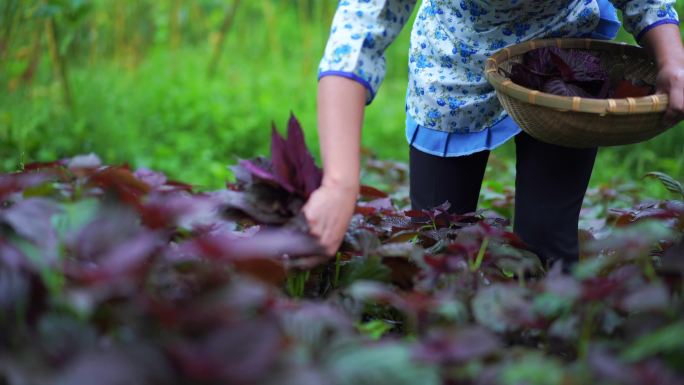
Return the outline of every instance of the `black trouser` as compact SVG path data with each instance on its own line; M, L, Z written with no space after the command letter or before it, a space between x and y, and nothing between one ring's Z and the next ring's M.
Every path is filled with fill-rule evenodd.
M547 265L562 259L566 267L578 260L579 251L578 240L578 219L584 195L588 186L596 155L597 149L575 149L540 142L523 132L516 136L516 166L514 232L534 250ZM489 153L485 151L465 156L444 158L424 153L412 147L410 151L410 194L413 208L420 209L432 208L447 201L451 202L451 212L461 214L475 211Z

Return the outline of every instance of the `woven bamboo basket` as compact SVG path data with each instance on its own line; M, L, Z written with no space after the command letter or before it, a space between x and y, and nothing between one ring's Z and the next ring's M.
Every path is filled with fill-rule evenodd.
M665 131L666 127L662 126L662 116L668 105L668 95L660 94L637 98L611 99L598 99L558 96L526 88L512 82L505 74L510 72L512 63L522 61L523 53L540 47L553 46L564 49L577 49L588 50L600 57L605 68L609 69L617 63L624 65L625 77L629 79L640 79L654 85L657 72L656 65L643 48L622 43L588 39L571 39L567 38L530 41L505 48L492 55L486 62L485 75L490 84L495 88L497 96L503 106L520 127L533 137L546 142L563 146L580 148L622 145L645 141Z

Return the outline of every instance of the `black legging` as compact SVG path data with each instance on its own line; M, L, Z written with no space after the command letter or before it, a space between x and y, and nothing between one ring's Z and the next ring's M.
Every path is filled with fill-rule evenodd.
M547 265L560 259L567 266L577 261L579 253L577 225L582 202L591 176L597 149L574 149L541 142L523 132L516 136L516 166L514 232L534 250ZM488 158L489 150L459 157L437 157L410 147L410 195L413 208L422 209L435 207L447 201L451 203L451 211L460 214L475 211Z

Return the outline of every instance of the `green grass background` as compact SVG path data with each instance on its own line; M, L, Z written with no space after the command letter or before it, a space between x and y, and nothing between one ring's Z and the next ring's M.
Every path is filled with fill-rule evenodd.
M227 166L238 159L268 153L271 122L282 128L292 110L305 127L307 141L318 157L315 102L317 65L323 51L336 0L289 1L279 0L243 1L223 47L223 54L216 76L209 78L206 70L216 31L231 1L204 0L193 2L175 0L116 2L112 0L84 1L54 1L54 15L61 32L60 48L65 60L74 102L73 110L64 105L61 85L54 74L54 67L47 52L42 55L33 80L17 87L11 86L29 64L22 54L35 40L34 32L42 30L46 15L39 1L3 0L20 4L17 11L1 5L4 21L14 18L14 29L7 56L0 64L0 170L16 170L26 163L95 152L107 163L125 163L161 170L176 178L209 188L221 186L231 176ZM388 50L388 75L375 101L367 110L362 145L381 158L407 160L407 147L404 137L404 101L407 78L406 56L410 25ZM648 171L662 171L684 179L684 129L681 125L655 139L643 144L601 150L592 181L593 187L639 178ZM503 162L513 162L514 146L509 143L494 153ZM644 183L647 194L659 194L660 188L652 183ZM487 179L495 183L499 175L491 169ZM677 1L680 13L684 15L684 1ZM74 9L83 14L70 15ZM40 37L41 48L47 43Z

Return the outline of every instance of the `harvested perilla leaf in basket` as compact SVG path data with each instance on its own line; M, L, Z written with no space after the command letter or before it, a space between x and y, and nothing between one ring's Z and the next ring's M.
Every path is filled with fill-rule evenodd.
M643 81L644 80L634 79L628 80L625 75L625 65L617 63L611 68L610 75L610 89L608 97L612 98L641 97L655 93L655 88L654 86Z
M544 47L526 52L521 63L513 63L510 72L506 74L513 82L527 88L561 96L576 96L590 98L619 98L645 96L654 93L654 87L642 81L627 80L624 76L624 66L615 65L610 72L605 69L599 57L589 52L575 49L565 50L555 47Z

